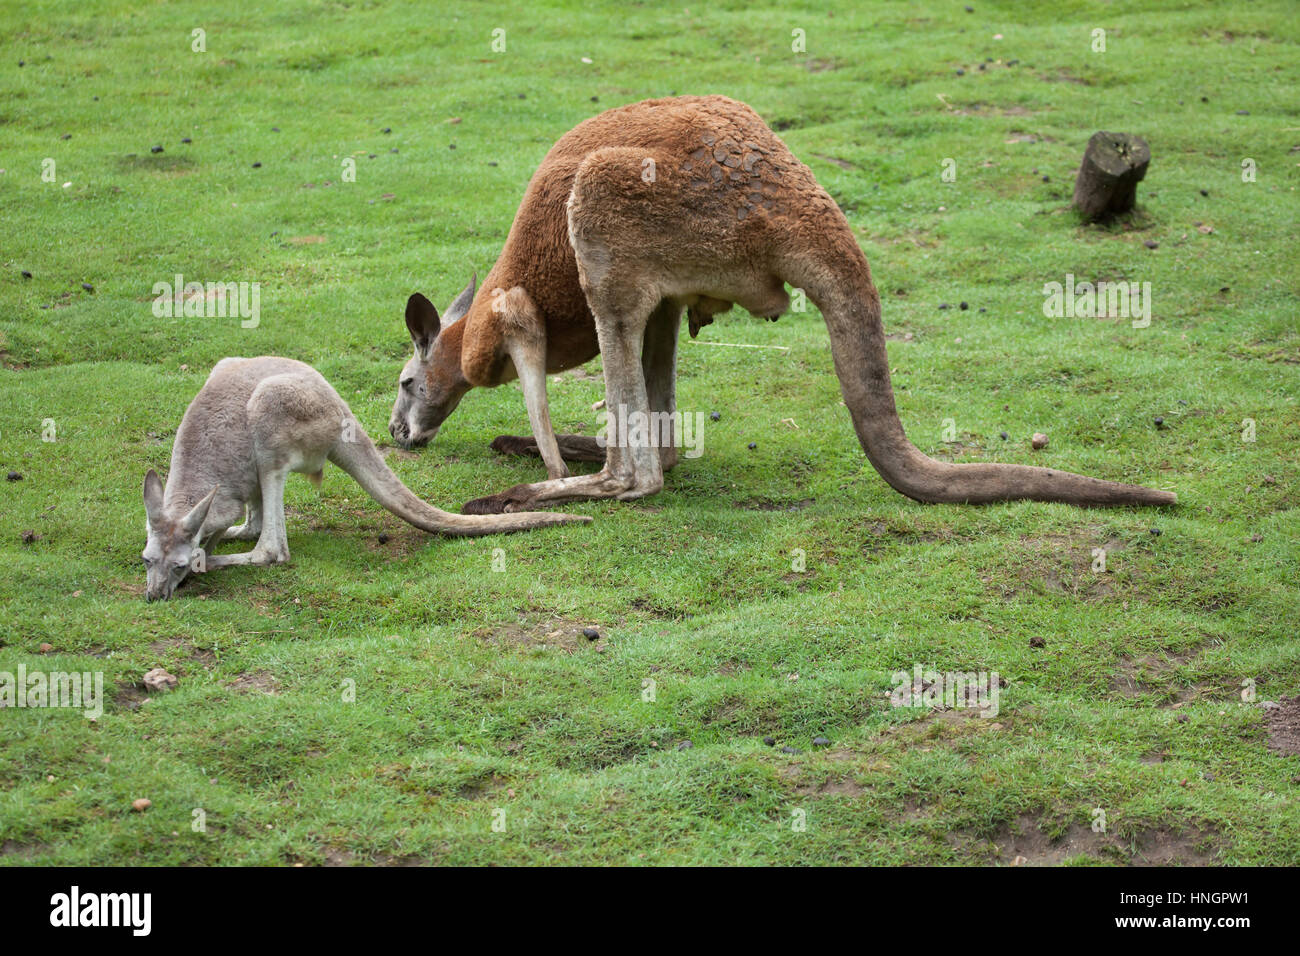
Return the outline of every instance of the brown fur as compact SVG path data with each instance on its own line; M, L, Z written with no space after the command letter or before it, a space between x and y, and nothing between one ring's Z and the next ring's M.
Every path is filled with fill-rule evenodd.
M897 414L890 380L879 298L868 266L845 217L814 177L749 106L721 96L655 99L608 111L580 124L554 144L527 188L504 248L463 318L443 330L436 347L443 372L428 366L429 389L478 386L495 386L516 376L520 362L543 354L546 373L571 368L603 352L608 408L674 410L676 338L682 312L689 311L692 332L736 302L757 316L776 317L788 306L785 284L803 289L824 314L842 392L859 438L872 464L895 489L919 501L976 503L1021 498L1088 504L1170 504L1174 494L1038 468L992 464L951 465L927 458L906 439ZM676 461L674 450L609 448L602 472L570 479L547 463L553 479L469 503L466 512L511 511L545 503L603 497L634 498L660 489L663 471ZM540 416L529 404L536 442L554 442L542 394ZM460 377L444 372L458 354Z

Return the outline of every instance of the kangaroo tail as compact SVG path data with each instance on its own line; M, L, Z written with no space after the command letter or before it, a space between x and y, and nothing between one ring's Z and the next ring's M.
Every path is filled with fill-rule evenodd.
M1062 502L1077 505L1174 505L1175 493L1097 479L1048 468L992 463L952 464L935 460L922 453L906 437L897 412L891 383L878 294L871 280L868 265L845 222L844 241L834 242L835 268L811 267L806 263L792 263L789 273L805 280L802 286L823 312L829 334L836 373L859 440L872 465L891 486L904 495L925 503L978 503L1022 499Z
M465 515L446 512L428 504L412 493L388 467L370 439L353 418L353 440L340 439L328 455L329 460L353 477L369 495L389 511L408 523L427 532L453 536L476 536L533 529L551 525L591 522L591 517L547 512L524 512L496 515Z

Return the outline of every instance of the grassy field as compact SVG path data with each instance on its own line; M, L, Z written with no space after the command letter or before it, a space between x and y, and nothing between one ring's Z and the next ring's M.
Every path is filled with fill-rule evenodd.
M450 11L403 3L5 3L0 31L0 469L22 475L0 486L0 671L102 671L108 702L97 721L65 708L0 710L0 864L641 863L1300 863L1300 758L1270 751L1263 703L1300 692L1296 578L1300 475L1299 23L1288 0L1243 5L1052 3L818 3L760 12L749 4L459 3ZM841 402L822 322L812 311L769 324L735 311L681 346L679 407L709 414L703 455L673 470L662 493L635 503L571 505L593 525L474 540L432 540L387 514L339 471L288 485L291 565L202 575L164 605L143 602L141 475L167 468L175 427L212 365L224 355L286 354L319 367L379 440L410 348L401 309L416 289L441 305L493 262L532 171L556 137L598 110L669 93L723 93L751 103L809 165L851 219L881 291L901 416L912 440L940 459L1030 462L1177 491L1174 510L1085 510L1058 505L922 506L893 493L865 461ZM388 459L414 492L445 508L544 475L539 462L495 456L491 438L528 432L522 397L514 385L470 394L430 448ZM1083 226L1068 204L1086 139L1099 128L1142 134L1154 154L1135 216L1109 227ZM893 672L995 671L1004 679L998 716L890 705ZM1151 283L1152 321L1045 317L1043 285L1067 277ZM155 317L153 286L185 280L260 283L260 320ZM556 428L593 433L600 363L552 378ZM180 679L172 694L148 696L141 675L161 665Z

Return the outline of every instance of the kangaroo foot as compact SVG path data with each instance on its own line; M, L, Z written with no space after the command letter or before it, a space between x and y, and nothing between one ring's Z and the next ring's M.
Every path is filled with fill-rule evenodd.
M561 434L556 436L557 446L562 459L566 461L602 463L606 460L606 450L594 437L577 435ZM531 436L509 436L503 435L496 438L490 445L493 450L503 454L540 457L540 451L536 439Z
M492 450L505 455L514 455L540 457L540 451L536 440L529 436L516 436L502 435L494 439L490 446Z
M517 485L503 492L468 501L462 508L462 513L468 515L478 515L501 514L517 511L528 510L527 504L533 498L529 485Z

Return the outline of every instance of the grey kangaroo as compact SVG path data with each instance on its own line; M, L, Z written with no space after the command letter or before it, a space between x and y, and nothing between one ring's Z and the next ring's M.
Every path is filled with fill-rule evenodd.
M146 600L167 600L190 571L237 565L269 565L290 559L282 500L288 473L303 472L319 486L326 459L347 472L381 505L413 526L432 533L471 536L530 529L555 524L590 521L590 517L534 512L495 516L469 516L441 511L416 497L388 467L344 401L317 371L302 362L276 357L221 359L186 411L176 435L166 488L152 468L143 480L148 539L142 556L146 569ZM251 552L211 555L209 550L223 539L257 540Z

